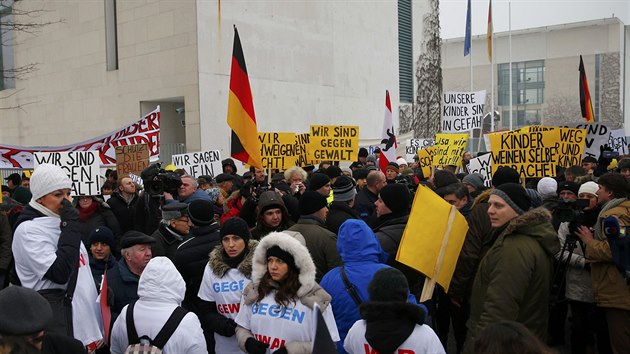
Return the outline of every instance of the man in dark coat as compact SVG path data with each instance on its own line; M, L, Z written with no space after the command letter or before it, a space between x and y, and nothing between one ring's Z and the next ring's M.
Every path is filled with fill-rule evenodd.
M162 206L162 221L159 227L151 236L155 238L156 243L153 247L153 256L167 256L173 262L177 248L183 241L189 237L190 227L191 223L188 214L188 204L177 202L173 202Z
M376 226L377 221L377 217L375 213L375 203L378 199L379 191L387 184L385 175L380 171L376 171L374 172L370 172L367 177L367 186L362 189L356 196L354 207L362 220L366 221L367 224L372 227Z
M297 223L287 230L299 232L304 238L306 242L306 246L311 255L316 268L316 281L320 282L324 274L330 270L342 264L340 256L336 248L337 235L325 228L325 222L328 212L326 197L315 191L311 190L307 190L299 200L300 218Z
M202 280L205 267L208 261L208 256L215 247L221 243L220 230L219 224L214 219L213 203L205 200L196 200L191 202L188 208L188 216L192 224L191 233L191 238L185 241L177 248L173 262L186 283L186 292L184 300L184 304L190 311L196 311L194 305L197 299L197 294Z
M359 219L358 213L353 209L356 193L356 184L353 179L345 176L338 176L332 187L333 191L334 200L329 206L329 212L326 221L326 227L337 235L341 224L349 219Z
M113 324L123 307L132 302L138 299L137 291L139 278L148 263L152 257L152 247L155 243L155 239L150 236L134 230L124 233L120 243L122 257L114 267L108 271L106 276L108 284L109 298L112 313L111 324Z
M128 177L124 177L118 181L118 188L113 193L111 197L107 202L118 221L122 233L126 232L133 229L135 210L139 199L135 184L132 179Z
M387 264L400 270L404 274L408 281L412 294L420 294L423 278L420 273L409 267L395 260L405 227L409 217L411 196L409 190L406 185L396 183L387 185L380 190L378 199L375 204L378 224L373 230L383 249L389 256Z
M229 158L228 158L222 161L222 167L223 173L229 174L233 176L234 176L233 184L233 188L232 191L240 190L240 189L244 184L245 182L241 176L237 174L237 168L233 159Z

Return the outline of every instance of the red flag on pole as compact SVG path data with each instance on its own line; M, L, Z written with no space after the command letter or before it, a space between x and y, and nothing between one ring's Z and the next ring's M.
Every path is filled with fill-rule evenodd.
M389 92L386 90L385 110L384 121L382 130L381 152L379 159L379 168L384 172L386 171L386 167L389 162L396 162L396 152L397 144L392 117L392 111Z
M109 345L109 340L111 320L111 309L109 306L107 301L108 297L108 286L106 274L107 270L104 271L100 297L100 306L103 322L104 331L105 335L105 342Z
M586 75L583 62L582 56L580 54L579 74L579 84L580 102L581 112L583 117L585 118L586 122L594 122L594 116L590 94Z

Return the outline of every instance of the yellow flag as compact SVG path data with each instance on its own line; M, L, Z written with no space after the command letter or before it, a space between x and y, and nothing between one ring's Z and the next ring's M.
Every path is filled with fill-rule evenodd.
M410 216L397 253L396 260L419 271L442 286L445 291L447 291L468 229L468 225L464 217L451 205L425 186L419 186L416 192Z

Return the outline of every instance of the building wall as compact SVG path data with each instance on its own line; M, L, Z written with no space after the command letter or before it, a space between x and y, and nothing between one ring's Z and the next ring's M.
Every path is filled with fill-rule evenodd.
M2 111L2 127L0 137L1 143L24 146L66 145L98 136L129 124L156 107L153 103L141 108L141 102L152 102L180 100L186 104L186 119L192 123L186 125L186 137L191 149L199 148L199 139L190 138L200 135L193 122L198 122L198 96L196 11L195 0L153 0L149 1L117 1L117 15L119 70L107 71L105 63L105 25L103 1L20 1L15 4L21 8L42 8L47 11L37 21L63 21L45 27L34 35L18 33L14 49L16 66L36 62L38 70L17 82L14 90L0 91L1 96L13 95L0 101L1 106L21 105L22 109ZM174 114L169 113L162 115L163 120Z
M595 73L596 55L600 57L599 76L600 121L616 128L623 126L624 78L624 26L617 18L516 31L512 32L512 63L543 59L545 63L544 103L535 107L542 110L542 124L568 124L572 122L582 122L579 103L578 76L579 54L583 56L584 63L592 97L596 95L595 84L596 77ZM470 86L470 76L469 57L463 57L463 38L443 41L443 57L444 91L468 90ZM488 90L486 111L489 111L491 95L490 79L491 75L486 46L486 35L473 37L472 54L474 90ZM497 64L508 63L510 59L508 33L495 33L495 72L494 76L495 98L497 94ZM502 127L507 128L509 124L509 117L505 115L502 119ZM509 107L498 107L506 111Z

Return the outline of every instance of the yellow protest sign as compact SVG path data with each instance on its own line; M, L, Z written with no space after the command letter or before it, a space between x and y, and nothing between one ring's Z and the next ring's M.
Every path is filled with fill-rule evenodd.
M310 141L307 150L309 158L316 161L330 160L333 161L356 161L358 157L359 141L359 126L354 126L310 125Z
M296 133L291 133L259 132L258 137L261 147L260 151L262 162L262 167L265 169L274 169L285 170L294 165L296 153Z
M448 291L450 283L464 239L468 230L468 225L464 217L451 205L440 197L427 187L419 186L416 193L410 215L396 256L396 260L419 271Z
M116 158L116 167L118 175L118 180L127 177L131 174L140 175L141 171L142 171L149 166L149 151L148 144L137 144L133 145L115 146Z
M296 134L296 152L295 165L298 166L303 167L316 164L313 160L309 158L307 151L308 146L310 141L310 133L303 133L301 134Z
M557 127L535 126L527 127L529 132L536 132L556 130L558 131L558 135L553 137L558 139L555 143L559 145L556 165L563 167L569 167L578 165L581 165L582 157L584 152L586 139L586 129L576 128Z
M519 130L497 134L493 134L489 136L491 148L493 154L492 169L493 175L500 166L507 166L516 170L521 176L521 178L555 176L556 174L556 167L560 145L559 141L560 137L559 130L555 129L540 131L534 131L528 128Z
M420 167L425 178L429 178L431 174L431 168L433 160L433 157L437 148L436 145L425 149L421 149L417 150L419 167Z
M462 134L436 134L435 144L436 150L433 158L432 165L440 167L448 165L459 166L461 163L462 156L465 150L469 136L466 132Z

